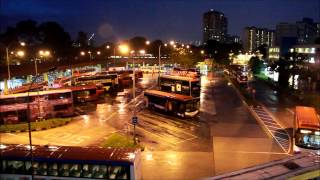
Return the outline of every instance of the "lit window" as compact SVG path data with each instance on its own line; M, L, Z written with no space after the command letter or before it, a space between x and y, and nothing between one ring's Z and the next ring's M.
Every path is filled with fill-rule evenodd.
M315 63L315 61L314 57L311 57L309 61L309 63Z
M311 48L311 52L310 53L314 54L315 52L315 48Z

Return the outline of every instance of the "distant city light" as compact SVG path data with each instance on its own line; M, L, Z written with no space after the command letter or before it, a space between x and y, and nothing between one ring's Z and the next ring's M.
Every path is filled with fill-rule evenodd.
M24 51L18 51L17 54L19 57L23 57L25 55Z

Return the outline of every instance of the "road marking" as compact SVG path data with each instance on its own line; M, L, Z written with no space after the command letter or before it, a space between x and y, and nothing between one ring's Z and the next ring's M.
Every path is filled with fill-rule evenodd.
M252 108L254 113L256 113L256 114L266 128L267 130L279 145L284 151L284 152L289 153L291 143L289 134L284 129L277 121L275 121L268 111L261 107L256 107ZM268 116L268 118L265 118L265 116ZM271 121L273 125L270 125ZM276 130L282 130L281 132Z
M181 129L182 128L177 128L173 126L173 128L177 131L181 133L186 134L194 138L195 138L199 137L195 135ZM157 121L151 118L146 116L142 116L142 119L147 119L145 120L152 121L158 123L165 124L163 122Z
M290 110L292 109L286 108L286 110L292 114L294 114L294 111Z

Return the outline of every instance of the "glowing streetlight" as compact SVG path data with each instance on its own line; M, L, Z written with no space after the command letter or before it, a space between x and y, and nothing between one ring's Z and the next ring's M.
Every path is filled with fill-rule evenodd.
M166 43L164 45L166 48L168 44Z
M145 50L140 50L139 53L141 54L145 54L146 53Z
M170 41L170 45L174 45L176 43L174 41Z
M185 47L189 49L191 47L188 45Z
M17 54L17 56L22 57L25 55L24 51L18 51Z
M106 49L110 49L110 46L108 45L107 44Z
M176 48L177 47L174 43L173 47Z
M27 44L24 42L20 42L21 47L22 46L25 46Z
M150 41L146 41L146 45L149 45L150 43Z
M201 50L201 54L204 54L204 50Z
M50 51L46 50L40 50L39 53L40 56L48 57L50 55Z
M119 49L121 53L126 54L129 52L129 49L128 45L124 45L126 44L122 45L119 45Z
M99 55L102 53L99 51L96 52L98 56Z
M190 51L190 53L193 53L193 51Z
M81 56L84 56L85 54L84 50L83 52L82 50L80 53Z
M50 54L50 50L49 52L48 50L44 52L45 57L46 56L49 56Z

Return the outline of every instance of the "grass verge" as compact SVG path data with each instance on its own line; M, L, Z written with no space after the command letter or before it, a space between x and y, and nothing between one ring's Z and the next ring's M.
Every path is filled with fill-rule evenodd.
M53 119L49 119L37 122L31 122L31 130L39 130L48 129L60 126L65 124L71 121L71 118L51 118ZM17 124L9 124L1 125L0 128L0 132L19 132L28 131L28 123L21 123Z
M132 137L127 137L127 136L116 133L114 133L109 136L108 137L105 141L102 142L101 146L107 148L107 147L118 148L141 148L142 151L144 148L141 144L137 143L134 143Z

